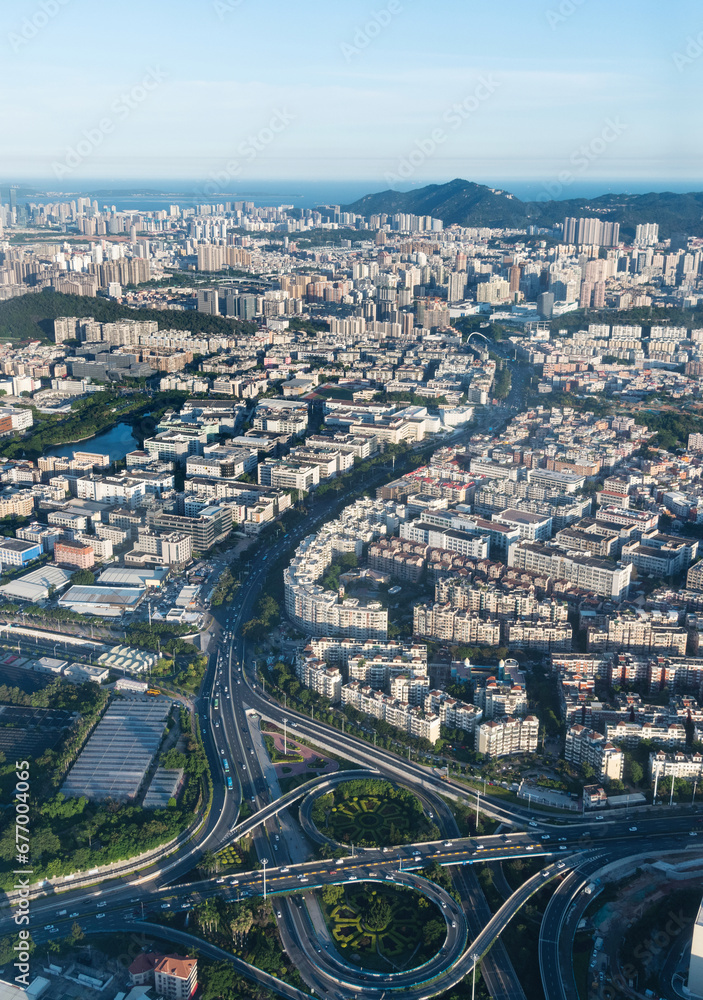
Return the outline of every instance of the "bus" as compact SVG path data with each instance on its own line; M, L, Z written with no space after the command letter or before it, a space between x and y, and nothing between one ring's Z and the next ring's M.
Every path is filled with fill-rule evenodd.
M231 776L227 776L227 789L229 790L233 790L233 784Z
M223 762L224 771L229 773L229 765L227 759L224 759Z

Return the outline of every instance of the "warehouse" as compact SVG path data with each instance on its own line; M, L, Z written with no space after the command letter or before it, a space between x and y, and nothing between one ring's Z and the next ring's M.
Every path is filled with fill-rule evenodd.
M9 600L21 600L34 603L48 599L50 592L53 588L58 591L63 589L70 583L71 572L52 565L47 565L8 582L0 587L0 594Z
M171 704L163 699L138 700L118 698L110 705L63 783L62 792L69 797L85 796L95 799L111 799L122 802L134 800L138 795L147 772L160 746Z
M146 590L142 587L116 587L92 585L88 586L74 585L59 599L59 606L68 607L79 613L108 617L117 617L135 609L144 597Z
M160 567L151 569L147 568L134 569L118 567L107 567L98 578L97 583L102 586L108 586L120 588L160 588L168 575L168 568Z

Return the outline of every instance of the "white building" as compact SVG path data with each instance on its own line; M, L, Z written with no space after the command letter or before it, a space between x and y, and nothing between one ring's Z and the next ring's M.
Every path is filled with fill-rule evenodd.
M569 728L566 735L564 755L567 761L582 767L586 764L594 769L599 781L614 780L622 780L624 768L624 752L613 744L603 735L581 725L574 725Z
M693 930L689 968L688 989L692 996L698 998L703 997L703 902L697 915Z
M480 724L475 731L475 744L477 752L492 758L515 754L535 752L538 744L539 728L538 719L534 716L527 716L523 718L508 717L497 720L489 720Z

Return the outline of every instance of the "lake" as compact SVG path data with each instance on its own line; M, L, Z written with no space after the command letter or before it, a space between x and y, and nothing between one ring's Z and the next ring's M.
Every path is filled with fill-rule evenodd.
M136 449L139 443L133 435L131 425L126 423L119 423L111 429L79 443L59 445L47 449L45 454L60 457L71 457L75 451L84 451L109 455L112 462L123 458L130 452Z

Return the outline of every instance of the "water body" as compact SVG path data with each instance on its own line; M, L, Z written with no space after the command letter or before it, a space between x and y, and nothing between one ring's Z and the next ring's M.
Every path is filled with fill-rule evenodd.
M86 451L101 454L107 454L113 462L123 458L138 447L138 440L134 437L132 425L125 423L119 423L111 429L86 440L73 444L64 444L47 449L46 454L58 457L71 457L75 451Z
M289 181L273 182L239 181L236 188L233 182L230 190L206 194L206 184L213 184L207 172L201 180L132 183L118 182L113 188L107 183L85 181L79 190L58 194L55 180L37 184L31 189L41 193L29 194L22 190L18 191L18 200L43 204L48 202L67 201L82 195L97 201L100 207L114 205L118 211L148 211L167 210L174 204L184 209L191 208L204 202L252 201L258 208L283 204L292 205L296 208L312 208L321 204L347 204L372 191L384 189L388 185L366 182L321 182Z

